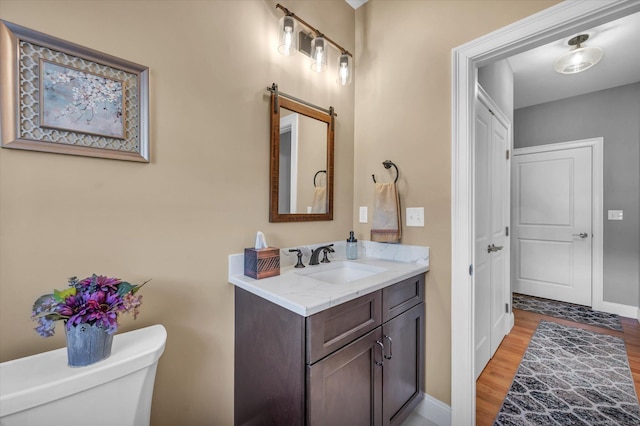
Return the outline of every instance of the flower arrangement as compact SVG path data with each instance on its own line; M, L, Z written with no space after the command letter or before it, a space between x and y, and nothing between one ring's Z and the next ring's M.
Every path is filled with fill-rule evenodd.
M53 294L46 294L38 298L34 304L32 311L31 318L40 324L34 329L43 337L53 336L55 331L55 322L61 320L65 321L67 330L81 323L94 324L105 329L108 334L113 334L117 330L118 324L117 320L120 313L131 313L136 320L143 296L135 294L147 281L140 285L134 285L119 279L94 274L90 277L80 280L75 277L69 278L69 288L63 291L54 290Z

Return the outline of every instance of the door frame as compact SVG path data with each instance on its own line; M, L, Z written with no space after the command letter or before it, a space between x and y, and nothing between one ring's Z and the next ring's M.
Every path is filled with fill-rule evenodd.
M289 213L297 214L297 194L298 172L298 136L299 114L294 113L283 117L280 120L280 135L289 132L290 134L290 151L291 155L290 162L290 183L289 187L290 209Z
M592 182L592 225L592 280L591 291L592 309L600 311L607 311L603 297L603 234L604 230L603 197L604 166L603 143L603 137L597 137L588 139L540 145L513 149L513 157L520 155L548 152L560 151L577 148L591 148L592 160L591 174ZM518 260L512 257L512 261Z
M474 256L473 239L473 214L474 160L472 152L475 89L478 67L494 62L553 41L619 18L640 11L640 2L624 0L594 0L590 1L565 1L456 48L452 49L451 78L452 89L451 198L451 257L451 404L453 425L475 425L475 419L474 340L473 281L472 268Z

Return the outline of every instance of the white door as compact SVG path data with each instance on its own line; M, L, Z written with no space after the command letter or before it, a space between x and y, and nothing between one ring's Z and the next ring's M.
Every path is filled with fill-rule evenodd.
M592 306L592 150L591 146L518 155L516 150L513 160L513 222L514 292L578 304Z
M508 310L509 275L510 261L509 243L506 233L506 228L509 223L509 162L506 154L510 146L509 135L506 125L495 117L482 101L476 101L475 133L475 259L474 263L475 289L475 374L477 378L495 352L506 333L507 325L506 317Z

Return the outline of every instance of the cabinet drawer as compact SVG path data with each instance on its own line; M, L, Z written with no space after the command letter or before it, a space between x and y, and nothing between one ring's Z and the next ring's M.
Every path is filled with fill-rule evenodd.
M425 274L420 274L383 289L382 294L382 321L385 322L418 304L424 300L424 292Z
M382 321L381 302L382 296L380 290L372 293L323 311L308 317L306 322L307 342L306 360L307 364L312 364L363 335L379 326Z

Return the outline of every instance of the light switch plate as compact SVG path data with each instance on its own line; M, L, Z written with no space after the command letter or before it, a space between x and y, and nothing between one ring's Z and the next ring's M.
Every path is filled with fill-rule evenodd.
M424 227L424 207L416 207L412 208L406 208L406 221L408 227Z
M368 208L365 206L360 206L359 209L359 222L362 223L367 223L368 221Z
M608 220L623 220L623 210L608 210Z

